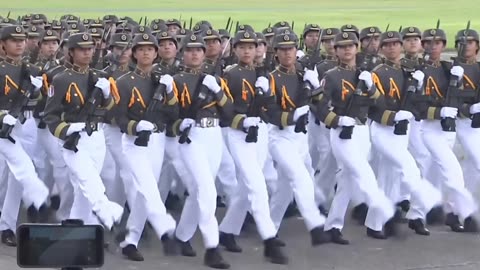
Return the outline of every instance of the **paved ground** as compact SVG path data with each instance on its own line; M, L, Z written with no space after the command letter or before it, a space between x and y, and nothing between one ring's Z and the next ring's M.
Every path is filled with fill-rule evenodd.
M428 237L418 236L408 229L406 225L402 226L403 232L402 237L384 241L367 238L364 227L359 226L350 221L347 225L344 234L352 243L348 246L341 246L333 244L328 244L313 248L309 245L309 236L300 218L289 218L281 228L280 237L287 242L286 250L290 256L290 264L286 266L273 265L265 262L262 256L263 248L254 228L247 230L238 241L244 250L242 254L235 254L224 252L225 256L232 265L232 269L243 270L282 270L286 269L305 270L321 269L326 270L423 270L431 269L439 270L475 270L480 269L480 235L452 233L447 227L442 226L430 227L432 235ZM173 270L206 269L202 264L202 243L198 233L193 242L195 248L200 255L195 258L176 257L168 258L162 255L160 241L153 237L153 232L149 231L150 238L140 243L140 249L146 258L145 262L136 263L124 260L115 248L106 252L106 263L102 269L111 270L151 270L166 269ZM15 249L0 245L0 269L19 269L16 264Z

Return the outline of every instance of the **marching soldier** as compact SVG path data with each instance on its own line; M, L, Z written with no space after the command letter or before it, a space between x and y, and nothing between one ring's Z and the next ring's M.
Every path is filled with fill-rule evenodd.
M183 43L185 70L174 76L174 88L177 94L180 105L180 118L174 126L177 134L181 133L180 148L180 155L192 178L185 179L190 181L185 183L189 195L186 199L180 220L177 227L176 234L181 246L182 256L195 256L195 252L189 243L195 232L197 224L202 234L206 251L204 258L204 264L212 268L227 269L231 266L224 260L220 253L218 224L215 216L216 198L215 177L219 169L223 151L222 134L219 124L219 119L223 115L230 117L232 110L231 98L227 86L223 80L219 84L213 75L202 75L201 70L205 55L206 47L202 37L193 34L185 37ZM202 89L197 92L197 87Z
M105 112L111 109L114 105L114 101L110 93L110 82L104 78L100 78L98 73L90 69L89 65L92 59L95 45L91 35L84 33L70 35L67 44L69 50L67 56L73 66L54 77L49 89L44 120L55 137L59 138L63 144L62 155L70 171L72 184L74 188L74 198L70 218L81 219L87 224L98 223L98 219L109 229L121 218L123 211L122 207L108 200L105 194L105 188L100 177L100 173L105 152L104 138L101 126ZM87 112L86 106L93 106Z
M231 199L225 216L219 227L220 233L220 243L225 246L228 251L241 252L241 248L236 243L235 236L239 235L248 210L251 211L257 225L258 231L264 243L264 254L272 263L281 264L286 264L289 260L283 253L277 242L276 235L276 229L270 216L267 188L263 174L263 168L267 155L268 136L263 136L262 133L266 135L268 132L266 123L260 123L260 113L253 115L249 112L255 109L262 110L261 108L252 108L252 106L260 106L262 96L267 96L269 91L268 79L264 76L257 77L254 64L257 42L254 31L238 32L233 41L233 48L239 60L238 64L226 71L224 78L232 94L235 108L235 114L231 126L227 131L228 140L227 144L235 164L238 176L238 185ZM256 92L257 87L262 92Z
M440 177L443 181L442 189L445 195L444 200L444 208L447 213L445 223L448 226L455 232L476 231L476 223L473 217L477 207L471 193L466 189L462 170L461 166L452 149L456 138L456 132L454 131L455 119L458 115L458 109L447 102L446 97L455 93L447 93L456 89L449 88L449 74L459 78L463 78L464 69L459 66L452 67L450 63L441 61L441 54L445 47L447 42L445 32L441 29L428 29L422 33L422 47L426 50L430 50L430 55L429 59L425 61L423 71L425 73L424 88L424 94L430 98L426 105L419 108L420 116L422 120L421 125L423 141L430 154L433 161L440 169L439 171Z
M177 99L173 91L173 78L169 75L160 76L153 72L153 64L158 52L158 42L154 36L147 34L134 36L132 51L132 59L136 64L136 69L128 73L117 80L117 85L120 95L120 100L115 118L122 132L122 149L128 164L128 168L134 179L134 187L137 192L127 224L128 233L121 245L123 254L131 260L142 261L144 257L136 250L147 218L157 235L161 239L165 255L175 255L177 251L173 235L175 228L175 220L166 211L157 186L161 171L165 146L165 123L175 121L178 116ZM165 92L160 88L165 85Z
M2 232L1 241L8 246L16 246L15 234L18 214L22 198L27 207L32 206L43 213L46 208L45 204L49 191L37 174L33 163L23 146L22 134L29 134L23 125L24 100L32 101L39 98L42 85L42 78L38 76L40 70L36 67L21 61L22 56L25 52L27 35L22 27L14 25L2 28L0 39L0 44L5 53L5 60L0 63L0 89L4 90L0 92L0 121L1 125L0 138L0 153L7 162L9 172L7 193L3 207L3 213L0 219L0 228Z
M375 26L376 27L368 27L361 30L359 35L360 45L361 50L358 54L357 59L357 65L359 68L363 68L368 71L370 71L379 64L381 63L381 59L378 55L380 40L380 36L382 32L381 32L379 28Z
M370 110L369 116L373 121L370 127L372 146L383 157L379 169L391 172L401 172L399 179L388 179L401 182L411 195L411 207L406 216L410 228L420 235L430 235L429 231L425 227L426 214L440 202L440 193L427 181L422 177L414 159L408 150L408 142L409 138L407 134L408 124L414 117L408 106L414 106L410 96L418 89L422 89L425 74L421 70L409 71L403 71L401 64L402 38L399 32L389 31L381 34L380 46L386 62L374 68L372 75L375 86L382 94L383 100ZM386 178L384 185L387 192L392 185ZM390 196L394 203L397 198ZM373 215L369 216L374 219Z
M394 209L393 204L377 186L374 173L368 162L369 142L369 130L366 124L368 108L379 98L380 94L373 83L371 74L367 71L359 72L356 68L356 57L358 40L355 34L351 32L344 32L336 35L334 40L336 53L340 63L337 67L326 72L320 84L323 91L314 98L314 105L312 109L316 117L330 128L330 137L332 150L339 167L343 170L342 177L338 177L337 188L326 222L325 229L331 237L334 243L343 244L349 244L348 240L344 239L341 233L344 223L344 218L351 196L357 193L370 208L369 213L373 212L381 217L381 222L374 224L367 224L367 235L374 238L384 239L383 225L385 225L385 233L388 235L396 233L393 219ZM361 89L362 94L356 92L356 88L365 84ZM328 106L330 102L333 110Z
M182 26L179 20L175 19L170 19L166 21L165 24L168 28L168 32L171 34L176 34L181 28L182 30Z
M308 24L303 31L303 38L305 46L305 51L304 56L300 57L298 61L303 67L311 66L313 62L315 65L319 63L323 60L322 56L318 53L320 52L319 48L321 29L317 24Z

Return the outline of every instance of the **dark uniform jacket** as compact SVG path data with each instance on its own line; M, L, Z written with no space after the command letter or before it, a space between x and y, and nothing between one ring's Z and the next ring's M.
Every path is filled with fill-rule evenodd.
M459 62L459 65L464 68L464 74L461 88L460 91L463 91L465 95L465 98L462 98L461 105L459 109L459 117L470 117L470 109L471 105L476 104L474 103L480 102L477 98L478 96L478 91L480 91L480 63L474 62Z

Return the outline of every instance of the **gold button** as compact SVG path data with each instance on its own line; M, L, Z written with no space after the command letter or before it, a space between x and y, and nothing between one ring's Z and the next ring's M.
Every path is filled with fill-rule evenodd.
M75 97L79 95L77 94L76 92L74 95Z
M137 98L137 101L139 101L141 100Z
M76 109L80 109L80 106L78 105L77 104Z
M138 111L141 113L143 113L143 110Z
M11 99L9 99L9 102L13 102L13 100Z

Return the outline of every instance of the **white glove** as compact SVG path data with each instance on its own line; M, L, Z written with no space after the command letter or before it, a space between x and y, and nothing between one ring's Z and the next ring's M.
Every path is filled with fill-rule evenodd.
M470 108L470 114L473 114L480 113L480 103L475 103L477 104L473 104Z
M174 81L172 76L168 74L164 75L162 75L159 81L159 83L164 84L166 87L166 91L167 93L171 93L173 90L173 81Z
M366 71L362 71L358 77L359 79L364 81L368 89L370 89L372 87L373 83L372 74L370 72Z
M341 116L340 115L338 124L339 126L348 127L355 126L356 122L357 121L353 118L346 116Z
M258 125L260 122L260 117L248 117L244 119L243 123L243 127L247 129L250 127L254 126L258 126Z
M268 92L269 86L269 82L267 78L263 76L259 77L258 77L255 83L255 87L257 88L261 88L264 93Z
M67 128L66 136L69 136L74 133L83 131L84 130L86 126L85 123L71 123L69 126L68 130Z
M305 53L301 50L297 50L296 54L296 58L299 59L303 57L304 55L305 57Z
M319 88L320 87L320 83L318 77L318 72L317 72L313 70L305 69L305 72L303 78L304 81L309 81L315 89Z
M412 78L416 80L418 82L417 87L417 88L421 88L423 85L425 75L422 71L418 70L417 70L412 74Z
M215 77L211 75L206 75L202 83L204 85L208 87L212 92L217 93L221 90L221 88L218 84Z
M463 67L459 66L453 66L450 71L451 74L456 76L461 79L463 79L464 70Z
M16 124L17 120L17 119L12 116L13 115L8 114L4 116L3 120L3 124L9 125L10 126L14 126Z
M30 75L30 79L32 84L35 88L35 91L41 90L40 89L43 85L43 78L40 76L32 77L34 76Z
M296 121L302 116L308 113L310 108L309 107L308 105L304 105L304 106L297 108L294 113L293 120Z
M400 110L397 112L396 113L394 119L395 122L399 122L403 120L408 120L413 118L414 117L412 113L408 111Z
M449 107L443 107L440 112L441 117L444 118L456 118L458 113L458 109L457 108Z
M145 131L153 131L155 127L153 123L150 122L145 120L140 120L142 121L139 121L136 127L136 131L138 132Z
M193 126L195 124L195 120L190 118L184 118L179 127L179 129L182 133L186 128Z
M110 95L110 82L105 78L99 78L94 86L100 88L102 91L104 98L108 98Z

